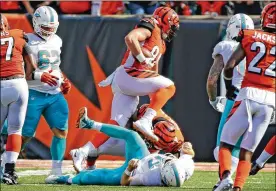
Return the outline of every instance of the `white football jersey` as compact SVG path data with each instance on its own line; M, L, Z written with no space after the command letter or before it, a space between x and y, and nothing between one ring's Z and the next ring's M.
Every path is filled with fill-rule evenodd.
M59 78L57 86L49 86L48 84L44 83L39 80L28 81L29 89L35 90L40 92L52 94L56 94L60 92L60 87L62 80L62 74L59 67L61 62L60 55L61 53L62 41L60 37L56 35L54 35L48 40L47 41L43 39L37 35L33 33L29 33L27 34L28 40L28 44L30 47L36 60L38 67L39 68L35 71L43 72L47 72L51 71L51 74Z
M220 54L223 58L224 65L226 65L226 64L230 57L237 47L239 43L235 41L224 40L224 41L219 42L214 48L213 52L212 57L215 58L215 56ZM239 89L241 88L242 81L245 74L246 60L242 60L240 64L235 67L233 72L232 85L233 85Z
M138 167L133 171L132 175L133 179L130 183L131 186L136 186L140 185L147 186L164 186L164 184L161 177L161 170L164 163L167 159L172 158L172 156L168 156L160 154L151 154L146 157L142 159L138 162ZM193 174L194 164L191 156L189 155L184 155L177 159L183 161L183 169L184 167L186 172L187 170L186 177L187 175L186 180Z

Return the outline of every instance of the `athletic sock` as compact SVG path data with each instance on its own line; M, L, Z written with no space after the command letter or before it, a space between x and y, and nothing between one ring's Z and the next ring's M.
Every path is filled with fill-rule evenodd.
M249 176L249 174L251 167L251 163L248 161L239 161L238 168L237 166L236 178L234 183L234 187L238 187L242 189L248 176Z
M261 167L263 167L265 163L266 163L268 159L270 159L273 155L270 154L264 150L261 154L256 161L257 164Z
M227 148L220 148L219 153L219 158L220 172L220 176L222 179L222 176L225 171L229 171L230 173L231 169L231 153L229 149Z
M147 108L145 113L142 118L146 118L148 121L152 121L157 114L157 113L154 109L150 108Z
M153 93L149 96L151 97L150 102L149 108L151 108L156 111L159 111L175 93L176 88L174 87L176 86L172 85L166 88L161 88L154 93Z
M276 136L273 136L270 140L266 146L264 150L261 154L256 161L257 164L261 167L265 166L264 165L267 161L269 159L274 155L275 155L276 149L276 143L275 145L276 140Z
M6 147L6 153L5 162L8 163L16 163L17 159L19 155L20 149L21 149L22 139L21 135L15 134L9 134L8 137Z
M58 175L60 175L62 171L61 172L62 162L64 155L66 147L66 139L64 138L59 138L55 136L53 136L52 143L50 148L52 159L52 173Z

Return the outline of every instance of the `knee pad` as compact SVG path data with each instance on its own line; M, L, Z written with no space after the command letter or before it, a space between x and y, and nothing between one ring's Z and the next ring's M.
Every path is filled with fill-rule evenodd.
M213 149L213 154L216 161L219 162L219 146L218 146L216 147L215 147L214 151Z

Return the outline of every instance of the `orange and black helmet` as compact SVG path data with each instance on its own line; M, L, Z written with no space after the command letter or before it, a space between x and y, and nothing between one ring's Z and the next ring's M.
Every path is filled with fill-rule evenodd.
M170 122L163 118L159 118L161 119L156 119L154 123L153 121L153 129L154 133L159 139L159 141L154 143L154 144L156 148L164 150L168 148L170 144L174 142L175 139L176 141L176 129L173 123Z
M272 29L275 33L276 29L276 3L274 2L272 2L268 4L263 8L261 16L261 25L263 30L266 29Z
M171 41L173 37L177 36L176 35L176 33L179 29L179 18L176 12L172 9L168 7L159 7L154 11L153 16L157 21L158 22L158 26L161 28L162 32L162 38L167 41Z

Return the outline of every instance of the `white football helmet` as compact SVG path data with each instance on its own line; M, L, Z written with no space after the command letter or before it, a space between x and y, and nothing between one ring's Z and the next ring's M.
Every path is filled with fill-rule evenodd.
M174 159L167 162L165 163L161 170L161 176L162 180L165 184L167 186L177 187L181 187L184 182L186 179L186 174L185 169L183 166L183 165L179 159Z
M241 29L254 29L254 23L253 21L248 15L244 14L237 14L233 16L229 20L226 32L227 38L228 40L232 40L236 38L238 35Z
M47 6L42 6L38 8L37 8L33 16L33 24L34 30L36 33L37 34L44 39L47 40L56 33L57 29L59 25L58 19L58 15L55 10L51 7Z

